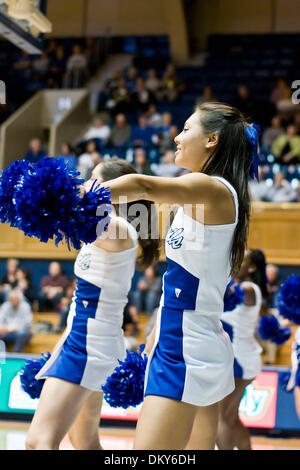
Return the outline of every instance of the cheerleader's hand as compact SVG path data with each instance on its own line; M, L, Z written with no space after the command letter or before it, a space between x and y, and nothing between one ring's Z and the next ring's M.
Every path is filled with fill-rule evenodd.
M80 191L79 196L79 197L83 198L87 192L87 190L85 186L86 185L82 185L78 186Z

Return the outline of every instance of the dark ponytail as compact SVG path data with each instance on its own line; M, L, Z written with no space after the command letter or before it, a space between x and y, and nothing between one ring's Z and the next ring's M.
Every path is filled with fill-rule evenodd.
M248 181L249 173L252 161L251 146L245 134L245 129L248 123L242 113L237 109L226 104L209 102L201 104L197 108L200 112L200 122L203 129L204 133L218 132L219 136L218 144L216 148L205 163L201 171L206 174L224 177L236 189L239 206L239 216L232 243L230 260L231 262L231 276L235 277L238 273L243 260L247 242L249 226L250 210L250 199L248 189Z
M270 296L270 292L268 286L268 282L266 274L266 263L264 254L262 250L256 249L249 249L249 256L251 263L255 265L257 269L253 273L249 273L252 281L253 282L258 285L262 293L263 298L268 301Z
M128 202L127 204L113 204L117 214L126 214L126 219L130 222L140 215L137 209L137 213L131 214L130 208L133 206L138 209L140 207L147 216L147 221L139 227L138 234L138 241L141 249L141 253L137 259L137 265L138 269L145 269L152 264L156 262L159 258L160 241L158 229L158 219L156 206L153 202L144 200ZM127 174L137 173L136 168L125 160L114 157L101 163L101 170L100 170L103 181L108 181Z

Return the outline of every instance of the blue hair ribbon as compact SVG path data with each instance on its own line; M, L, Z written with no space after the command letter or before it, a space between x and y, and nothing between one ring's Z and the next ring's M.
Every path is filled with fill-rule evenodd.
M254 181L255 177L257 181L259 181L258 170L259 157L258 154L258 138L261 134L261 130L260 126L255 123L252 123L246 127L246 136L252 148L252 161L249 173L249 175Z

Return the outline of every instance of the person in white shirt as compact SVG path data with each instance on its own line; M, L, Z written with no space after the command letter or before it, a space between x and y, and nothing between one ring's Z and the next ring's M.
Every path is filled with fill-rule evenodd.
M93 126L88 130L84 136L84 140L99 139L105 143L109 138L111 133L111 129L110 128L104 121L101 117L97 117L94 121Z
M0 340L4 341L5 344L14 344L14 352L21 352L25 346L30 340L32 335L31 328L33 317L30 305L24 298L23 294L18 289L14 289L9 292L8 299L0 308Z

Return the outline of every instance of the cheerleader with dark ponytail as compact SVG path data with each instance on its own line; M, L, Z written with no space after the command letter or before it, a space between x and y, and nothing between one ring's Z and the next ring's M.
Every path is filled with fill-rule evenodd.
M139 266L144 268L157 260L159 252L159 238L149 233L152 224L152 230L156 230L157 224L154 204L150 202L138 201L135 207L115 204L112 209L108 230L100 235L101 227L99 227L99 235L93 243L83 245L76 259L74 269L77 280L77 285L69 312L66 330L54 350L50 358L46 356L41 361L33 361L21 374L22 387L36 399L41 391L40 401L29 430L26 444L28 449L58 449L62 439L68 431L72 445L78 450L101 449L98 433L103 394L102 387L119 362L125 359L125 345L122 328L123 314L136 265L137 247L140 240ZM97 183L103 183L123 175L136 173L135 168L124 160L113 158L98 165L93 171L91 179L84 184L86 192ZM135 219L139 221L140 227L135 227Z

